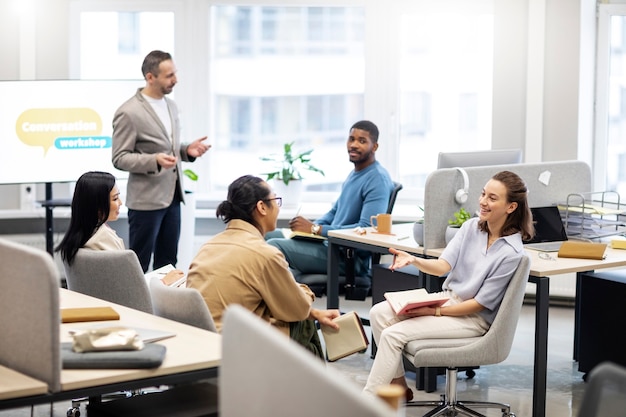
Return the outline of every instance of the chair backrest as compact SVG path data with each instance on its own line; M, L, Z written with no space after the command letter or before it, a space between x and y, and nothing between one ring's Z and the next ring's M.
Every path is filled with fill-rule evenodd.
M604 362L599 364L590 372L587 384L581 404L577 416L584 417L616 416L623 415L626 409L626 368L611 362Z
M398 192L404 187L401 183L393 181L394 186L389 200L387 211L388 214L391 214L396 201Z
M171 287L163 284L157 276L150 280L149 286L152 297L154 313L158 316L190 325L214 332L218 332L209 309L202 296L195 288L175 287Z
M530 270L530 260L528 256L523 256L508 286L496 316L490 328L484 336L475 338L469 343L457 343L460 339L446 339L434 341L435 345L440 342L439 346L428 346L434 349L418 349L413 358L413 364L428 364L423 366L461 366L494 364L504 361L510 353L522 305ZM410 352L411 341L404 350ZM454 354L449 354L452 349Z
M51 392L60 391L60 374L61 370L59 333L60 329L60 316L59 295L60 281L59 272L52 258L46 251L0 239L0 338L0 364L47 383Z
M144 275L136 254L131 250L101 250L79 249L71 266L64 262L68 289L152 314L153 308L149 289Z
M253 416L258 417L315 417L320 416L349 417L398 416L396 412L377 398L363 395L359 387L338 371L325 365L322 361L255 315L239 305L232 305L225 311L223 332L222 361L220 366L219 415L225 417ZM324 399L312 404L314 398Z

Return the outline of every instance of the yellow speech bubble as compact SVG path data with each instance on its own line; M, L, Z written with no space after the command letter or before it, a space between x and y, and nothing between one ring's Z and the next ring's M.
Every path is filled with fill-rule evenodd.
M29 109L21 113L16 122L16 132L20 141L29 146L39 146L43 147L45 156L57 137L84 137L101 135L102 129L102 121L100 115L92 109L88 108L40 108L36 109Z

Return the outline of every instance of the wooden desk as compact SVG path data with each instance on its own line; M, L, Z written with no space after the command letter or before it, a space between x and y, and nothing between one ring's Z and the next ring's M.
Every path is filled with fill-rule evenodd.
M394 224L392 227L392 235L377 234L373 228L366 228L366 234L357 234L354 229L347 229L333 230L328 232L328 260L327 269L328 273L327 292L327 308L334 309L339 307L339 273L340 247L350 247L383 254L388 254L388 247L394 247L417 255L424 256L423 248L418 245L413 238L412 223L405 224Z
M88 327L96 323L161 330L175 333L177 336L156 342L167 347L167 352L163 363L159 368L151 369L62 369L61 374L61 391L33 397L10 400L0 402L0 409L84 397L97 397L107 393L123 390L130 390L153 386L192 382L217 376L218 368L221 361L221 335L190 326L65 289L60 289L60 308L111 306L120 314L120 320L61 324L60 335L61 342L71 342L69 330Z
M61 370L61 385L63 391L108 384L156 378L163 376L197 372L205 373L207 377L215 376L221 359L221 335L207 331L119 305L71 291L61 289L60 298L61 308L69 308L103 306L112 306L120 315L120 320L107 322L113 325L163 330L174 332L177 336L157 342L167 347L167 353L163 364L159 367L154 369L76 370ZM68 330L87 327L90 323L68 323L61 325L60 342L67 342L72 341Z
M539 252L532 250L526 250L531 259L529 282L536 284L536 304L533 391L533 417L545 417L548 344L549 284L549 276L567 273L579 273L602 269L626 266L626 250L622 250L607 248L606 259L602 260L596 260L565 258L557 258L556 253L552 253L553 260L544 260L538 257ZM416 244L412 236L412 224L402 224L392 226L392 232L396 236L387 236L374 234L370 228L365 235L358 235L352 230L336 230L328 232L328 244L329 242L327 308L339 308L338 286L339 246L353 247L380 253L388 253L388 247L394 247L419 256L436 257L440 255L443 249L424 249ZM575 329L578 328L578 317L576 317ZM577 329L573 339L577 340ZM575 359L576 357L576 341L575 343ZM402 240L406 235L410 237Z
M0 365L0 400L4 400L21 397L26 397L46 394L48 390L47 384L43 382Z

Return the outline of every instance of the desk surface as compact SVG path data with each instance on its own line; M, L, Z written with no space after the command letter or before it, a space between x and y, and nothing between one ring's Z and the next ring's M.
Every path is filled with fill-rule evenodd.
M48 390L47 384L43 382L25 375L0 365L0 400L37 395L46 394Z
M526 251L531 259L531 266L530 275L536 277L544 277L562 274L588 271L592 270L626 266L626 250L607 247L606 252L606 258L602 260L571 258L557 258L557 252L550 252L551 259L546 260L539 258L539 251L528 249Z
M607 247L606 254L606 259L600 260L569 258L558 258L556 252L549 253L553 260L546 260L539 258L539 250L525 249L531 259L531 265L530 276L544 277L568 273L582 272L592 270L626 266L626 250ZM365 234L359 235L352 229L345 229L329 231L329 237L344 239L381 248L387 248L391 247L416 254L438 257L444 248L426 249L418 245L413 238L412 223L405 224L393 224L392 229L392 235L377 234L372 228L367 228Z
M120 315L120 320L96 323L107 323L132 327L156 329L174 332L177 336L156 342L167 347L166 357L162 365L157 369L69 370L61 370L61 386L64 391L141 379L218 367L221 360L221 335L149 314L75 292L61 289L60 294L60 308L70 308L104 306L112 306ZM72 339L68 333L70 329L84 328L96 322L86 323L62 323L60 337L62 342L68 342Z
M424 248L418 245L413 238L413 223L392 224L392 233L390 235L377 233L372 227L365 228L365 234L359 234L353 229L344 229L332 230L328 232L329 237L344 239L386 249L392 247L412 253L419 254L424 254Z

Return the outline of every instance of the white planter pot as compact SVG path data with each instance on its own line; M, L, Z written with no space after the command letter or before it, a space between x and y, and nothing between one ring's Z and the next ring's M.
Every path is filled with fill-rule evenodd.
M195 220L196 197L194 193L189 192L184 195L185 200L185 204L181 204L181 228L178 246L178 259L176 267L185 272L187 271L194 256Z
M302 194L303 188L303 182L300 180L290 181L288 185L285 185L284 182L277 180L273 180L273 189L277 197L281 197L282 199L283 207L288 208L296 208L300 205L301 201Z
M424 226L423 222L415 222L413 228L413 235L414 239L418 245L423 246L424 244Z
M455 227L449 226L446 228L445 237L445 241L446 245L448 244L460 229L459 227Z

